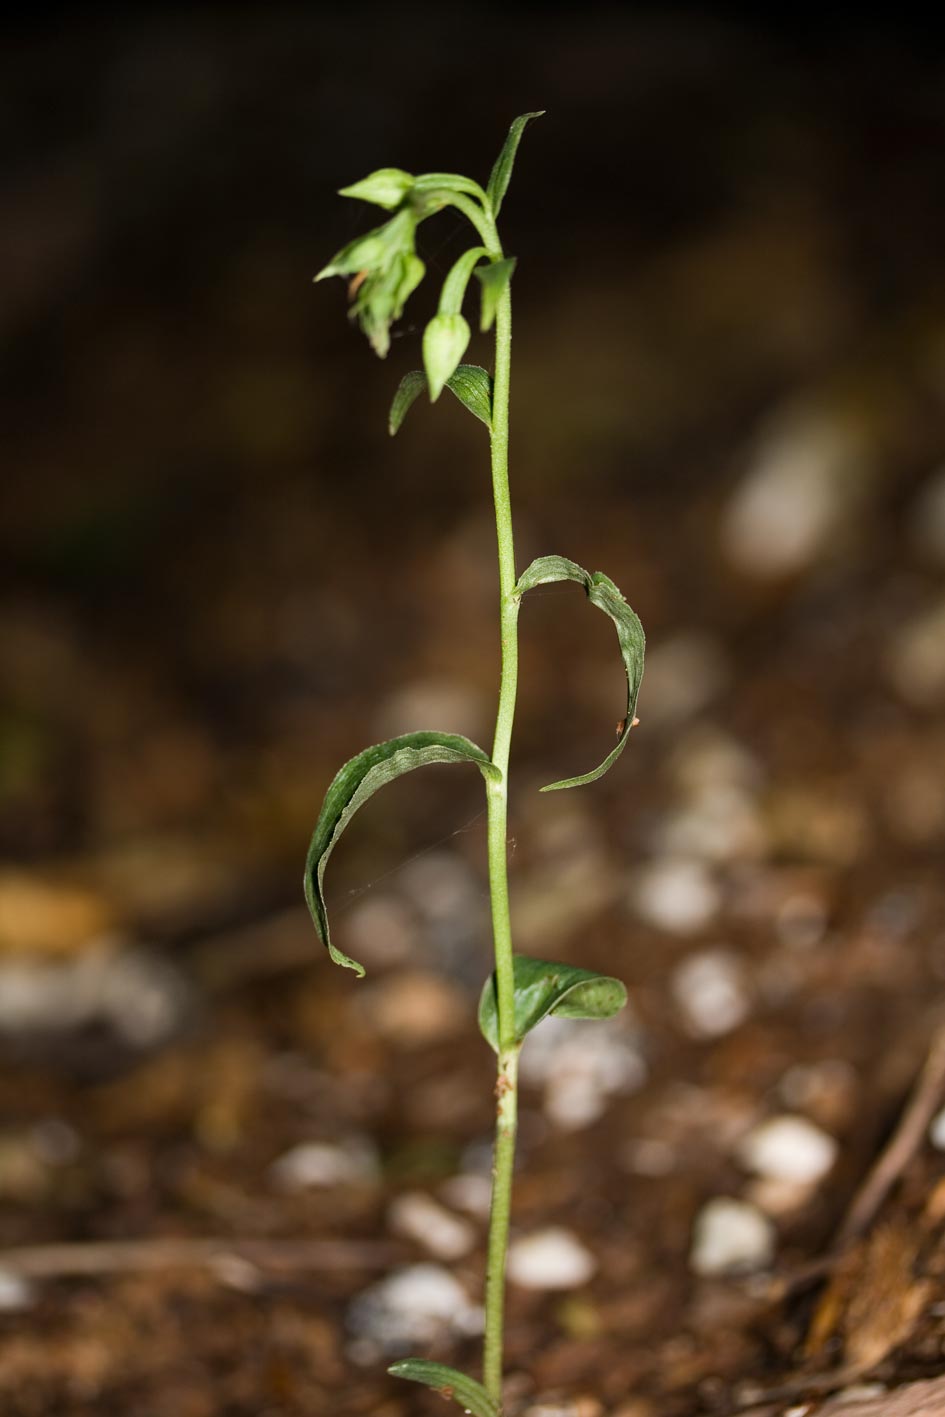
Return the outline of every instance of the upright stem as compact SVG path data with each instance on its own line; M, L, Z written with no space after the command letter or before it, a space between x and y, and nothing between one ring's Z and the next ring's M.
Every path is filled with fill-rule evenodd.
M508 473L509 401L511 342L511 297L507 285L497 306L495 367L492 414L491 459L499 564L501 650L501 678L492 759L501 772L500 781L487 787L489 877L496 973L498 1028L497 1116L486 1277L483 1383L491 1399L501 1408L505 1277L517 1117L517 1069L519 1048L515 1038L513 961L507 871L507 828L508 768L517 686L518 651L517 636L518 600L514 593L516 580Z

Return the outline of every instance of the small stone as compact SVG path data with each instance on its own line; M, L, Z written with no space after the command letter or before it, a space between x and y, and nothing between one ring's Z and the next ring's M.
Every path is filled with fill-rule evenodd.
M31 1129L31 1141L33 1150L42 1163L50 1167L65 1166L76 1159L81 1149L81 1141L75 1129L61 1118L49 1117L40 1120Z
M597 1268L596 1260L571 1232L561 1227L550 1227L514 1242L510 1248L508 1258L508 1276L515 1283L524 1288L539 1290L564 1290L576 1288L590 1280Z
M388 1211L389 1224L393 1231L424 1246L436 1259L455 1260L469 1253L476 1243L476 1232L470 1224L446 1209L431 1197L421 1192L404 1192L392 1202Z
M453 1275L439 1265L424 1263L403 1268L368 1288L355 1298L348 1311L348 1327L355 1339L363 1341L353 1350L357 1360L372 1364L375 1353L391 1354L406 1353L415 1346L431 1347L452 1335L474 1336L482 1332L484 1321L483 1308L470 1303L465 1291Z
M11 1313L30 1308L35 1301L35 1288L26 1279L12 1270L0 1268L0 1312Z
M589 1395L580 1395L573 1398L549 1399L543 1400L528 1407L523 1417L601 1417L603 1408L599 1400Z
M936 1150L945 1151L945 1107L934 1116L929 1128L929 1139L932 1145Z
M671 980L672 994L683 1016L683 1022L688 1032L697 1039L716 1038L730 1032L745 1020L750 1010L750 1002L745 986L742 966L738 957L729 951L718 949L698 953L684 960L674 971Z
M347 914L345 920L345 947L355 958L374 968L403 963L415 950L418 931L417 924L409 907L397 897L379 892L356 903Z
M819 896L812 893L800 892L789 896L779 906L775 920L775 929L780 942L793 949L810 949L821 942L826 931L828 914L826 902Z
M641 693L641 716L648 725L674 726L698 713L724 688L728 675L728 665L718 642L701 632L693 630L681 632L652 649L648 649L646 674Z
M103 1025L132 1048L151 1048L173 1034L183 1021L191 1005L191 986L170 961L146 950L126 949L118 951L90 950L70 960L12 960L0 964L0 1031L21 1037L89 1030Z
M637 874L633 890L633 902L640 917L657 928L679 935L692 934L705 927L717 913L720 905L720 891L711 873L701 861L683 858L664 857L656 860Z
M945 568L945 466L942 466L925 480L913 504L908 517L910 535L916 550Z
M770 1180L812 1186L826 1175L834 1164L838 1150L836 1141L804 1117L786 1114L768 1120L747 1134L741 1141L737 1149L738 1160L746 1169Z
M811 1189L809 1185L787 1180L764 1177L758 1177L749 1182L745 1189L744 1198L756 1206L766 1214L774 1218L783 1218L794 1214L808 1202L811 1196Z
M413 681L395 691L384 701L374 719L374 730L379 738L386 739L413 731L418 723L452 725L452 730L479 741L487 726L488 716L482 696L460 680L432 679Z
M561 1130L576 1130L596 1120L603 1114L611 1097L636 1091L646 1082L647 1068L632 1021L626 1008L619 1017L606 1022L590 1024L574 1020L551 1018L543 1021L531 1036L522 1060L522 1078L526 1083L544 1085L544 1111Z
M442 976L416 970L399 972L362 991L358 1002L373 1027L390 1043L406 1048L421 1047L455 1037L466 1024L468 1017L468 1004L462 993Z
M921 708L935 708L945 703L945 600L940 600L928 607L909 622L897 629L887 650L886 661L888 672L895 688L906 701Z
M307 1142L296 1145L274 1162L269 1169L269 1178L281 1190L291 1193L313 1188L367 1184L377 1180L378 1166L376 1153L366 1138L353 1138L341 1143Z
M721 531L723 549L730 563L739 571L762 580L776 580L800 573L836 546L838 534L851 525L853 513L870 487L873 461L863 432L841 411L828 410L802 401L779 412L763 431L754 462L725 509Z
M670 855L688 856L719 863L754 861L764 854L767 844L767 835L754 795L735 785L719 785L701 790L665 818L657 835L658 848Z
M677 1157L674 1148L664 1141L654 1138L649 1139L641 1138L630 1142L624 1149L621 1155L621 1161L625 1168L636 1175L659 1178L669 1175L676 1169Z
M769 1265L774 1255L775 1233L770 1221L753 1204L728 1197L717 1197L708 1202L695 1219L689 1263L694 1272L704 1277L717 1276L757 1271Z
M87 947L101 942L115 928L114 912L104 897L90 888L23 871L5 870L0 875L0 955L48 957L60 958L79 953Z
M789 1109L801 1111L825 1129L832 1130L846 1126L855 1114L859 1084L856 1070L846 1059L827 1059L805 1064L795 1064L784 1073L777 1086L780 1097Z
M440 1194L449 1204L477 1218L487 1218L490 1212L492 1187L489 1175L474 1173L460 1173L448 1179L440 1188Z
M847 1387L838 1392L833 1399L834 1405L838 1407L853 1406L883 1398L887 1395L888 1390L885 1384L878 1382L866 1382L855 1384Z

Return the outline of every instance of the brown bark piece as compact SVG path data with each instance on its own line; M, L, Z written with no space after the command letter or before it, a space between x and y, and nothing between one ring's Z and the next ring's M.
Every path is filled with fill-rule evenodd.
M823 1403L812 1403L812 1417L815 1411L817 1417L945 1417L945 1376L936 1379L908 1384L892 1392L853 1402L842 1393ZM769 1404L744 1412L741 1417L782 1417L785 1403ZM795 1401L794 1406L803 1405Z

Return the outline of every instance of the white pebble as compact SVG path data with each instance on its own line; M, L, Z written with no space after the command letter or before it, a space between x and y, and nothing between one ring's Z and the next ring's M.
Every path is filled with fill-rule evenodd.
M706 861L722 863L758 859L767 849L767 834L753 794L736 784L703 787L694 793L684 805L666 815L658 831L658 846L667 853L700 858Z
M945 1151L945 1107L934 1117L930 1125L929 1132L929 1138L932 1145L936 1150Z
M754 464L731 498L722 523L722 544L727 557L738 570L768 581L800 572L832 547L838 530L848 523L870 482L863 436L845 419L812 406L797 405L782 412L764 430Z
M698 631L683 631L652 649L648 649L646 674L641 693L640 714L646 725L673 726L701 711L723 688L728 677L728 665L717 641Z
M269 1175L272 1182L284 1191L295 1192L310 1188L369 1183L377 1178L377 1157L370 1143L365 1138L353 1138L339 1144L323 1142L306 1142L293 1147L270 1166Z
M486 1218L490 1214L492 1182L487 1174L463 1172L450 1178L440 1188L440 1195L451 1205L477 1218Z
M836 1159L838 1148L835 1140L804 1117L785 1114L766 1121L746 1135L739 1144L737 1151L739 1161L748 1170L767 1179L812 1186L830 1171Z
M431 1197L421 1192L405 1192L394 1199L389 1208L388 1217L392 1230L421 1244L438 1259L455 1260L469 1253L476 1241L476 1232L469 1222L451 1213Z
M888 672L896 689L905 700L921 708L940 707L945 701L945 599L927 607L908 622L899 626L892 636L886 658Z
M35 1298L34 1288L25 1278L11 1270L0 1268L0 1312L14 1312L30 1308Z
M694 1272L705 1277L755 1271L768 1265L774 1256L775 1234L770 1221L754 1206L746 1202L726 1197L717 1197L708 1202L695 1219L689 1263Z
M646 1082L647 1066L641 1053L632 1021L626 1010L616 1019L592 1024L575 1020L552 1018L543 1021L530 1037L522 1056L522 1078L526 1083L544 1085L543 1109L551 1121L563 1130L576 1130L598 1119L604 1112L611 1097L636 1091Z
M688 1032L696 1038L707 1039L722 1036L737 1027L749 1015L750 1003L744 983L742 965L735 955L725 950L709 950L690 956L677 967L672 976L671 989Z
M670 1174L676 1169L677 1157L674 1148L664 1141L656 1138L640 1138L629 1143L621 1154L621 1160L626 1169L636 1175L650 1177L663 1177Z
M349 1309L348 1322L352 1335L362 1342L353 1350L359 1361L373 1362L372 1352L401 1353L416 1345L431 1346L452 1334L474 1336L482 1332L484 1319L481 1307L471 1304L462 1286L446 1269L430 1262L401 1269L373 1285L356 1297Z
M912 539L917 550L945 567L945 465L930 476L923 485L910 511L909 526Z
M714 878L703 863L693 859L665 857L654 861L637 874L633 892L634 905L641 918L659 929L682 935L691 934L705 927L719 910L720 892Z
M811 1186L797 1182L767 1177L755 1177L745 1188L744 1197L768 1215L774 1218L790 1216L807 1204L811 1197Z
M596 1260L572 1233L561 1227L551 1227L514 1242L510 1248L508 1258L508 1277L521 1287L537 1290L566 1290L575 1288L587 1282L596 1271Z

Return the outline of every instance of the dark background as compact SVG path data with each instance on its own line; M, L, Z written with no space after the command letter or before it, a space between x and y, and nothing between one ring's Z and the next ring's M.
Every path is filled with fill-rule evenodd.
M655 1191L620 1169L609 1140L661 1122L661 1099L682 1081L763 1115L791 1061L845 1061L854 1073L839 1170L783 1231L800 1255L819 1253L891 1118L927 1038L945 951L940 865L945 829L945 641L943 53L936 25L896 13L665 7L245 7L24 11L4 42L0 91L4 210L0 241L3 473L0 489L0 826L1 1244L215 1235L386 1239L389 1196L407 1184L431 1189L489 1129L488 1062L463 1020L488 967L478 783L420 773L373 802L330 867L341 945L358 955L365 900L406 910L414 934L371 965L388 985L406 967L433 991L433 1020L394 1026L366 985L328 968L298 904L301 861L324 788L340 762L381 735L434 725L489 741L497 652L486 439L452 401L416 405L396 441L386 437L386 409L467 232L453 212L420 228L427 274L382 365L347 320L341 282L312 286L314 271L376 216L333 192L380 166L461 171L484 181L512 116L545 107L524 138L501 225L516 271L511 475L520 563L554 551L610 573L643 618L656 662L629 750L613 774L578 800L535 798L539 782L586 769L609 749L622 695L610 627L564 586L526 606L513 801L513 880L529 951L540 954L546 918L564 957L621 974L632 987L652 1081L587 1131L526 1145L523 1227L575 1216L590 1247L622 1255L590 1293L605 1318L582 1347L550 1300L514 1299L510 1348L537 1391L582 1392L614 1412L635 1393L661 1413L697 1413L723 1382L789 1365L798 1328L736 1339L726 1356L685 1265L690 1223L702 1198L738 1186L729 1156L693 1161ZM408 1412L407 1397L343 1356L350 1297L368 1281L351 1270L257 1283L251 1295L187 1273L52 1281L0 1321L0 1382L11 1414ZM689 948L731 949L751 979L749 1018L720 1042L694 1041L676 1015L668 979ZM358 1134L379 1147L381 1178L360 1192L281 1197L267 1168L296 1142ZM636 870L682 851L721 893L718 912L679 938L632 905ZM695 828L675 820L710 743L752 778ZM813 900L829 947L793 959L780 995L778 909L798 896ZM455 887L435 929L410 865L431 849ZM67 1160L43 1160L49 1122L67 1128ZM665 1287L642 1316L627 1299L660 1273ZM775 465L782 502L744 500ZM468 358L490 364L488 340L476 335Z

